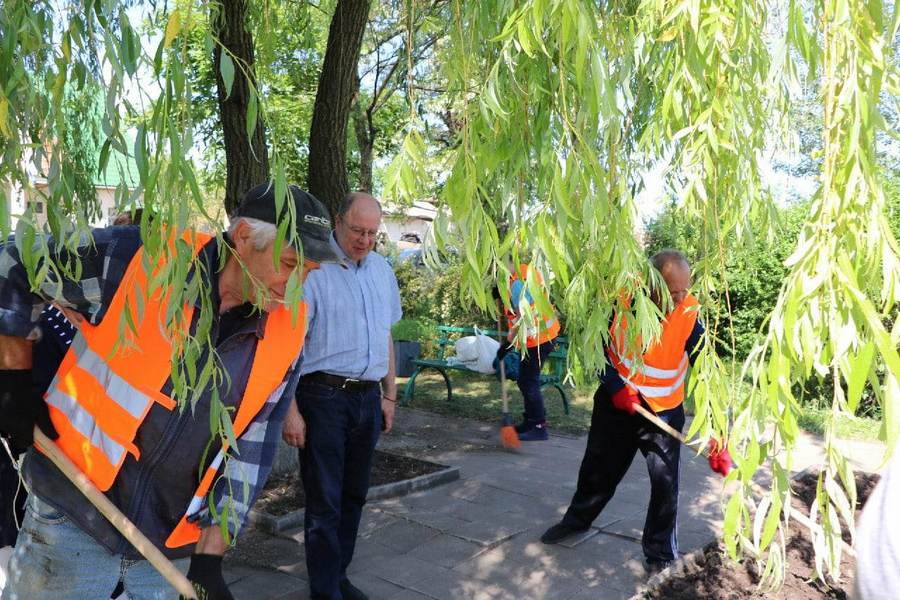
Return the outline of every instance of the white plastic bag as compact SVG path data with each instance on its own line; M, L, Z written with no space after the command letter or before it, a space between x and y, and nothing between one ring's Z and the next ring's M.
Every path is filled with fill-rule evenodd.
M453 362L461 364L474 371L486 374L492 374L496 371L493 366L493 362L499 347L499 341L483 334L476 328L476 334L471 336L464 336L455 343L455 356Z

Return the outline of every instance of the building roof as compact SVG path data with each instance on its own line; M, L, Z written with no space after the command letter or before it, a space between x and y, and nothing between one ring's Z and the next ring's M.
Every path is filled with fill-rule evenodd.
M94 185L98 187L118 187L120 183L124 182L129 189L137 188L140 178L136 162L132 156L126 156L111 147L109 154L107 165L103 172L96 175L94 179ZM133 136L126 136L126 141L133 146Z
M389 216L399 217L416 218L428 221L433 221L437 213L437 209L434 204L428 201L414 201L411 206L395 204L385 204L384 209L384 213Z

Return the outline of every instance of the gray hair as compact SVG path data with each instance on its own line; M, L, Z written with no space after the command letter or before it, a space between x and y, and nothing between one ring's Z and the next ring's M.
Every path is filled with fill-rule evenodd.
M650 261L654 268L661 273L666 266L675 263L682 263L686 268L690 269L690 264L685 254L678 250L669 248L661 250L653 255L650 259Z
M236 217L230 224L228 230L229 237L233 238L236 230L240 222L245 222L251 230L251 244L255 250L260 251L264 249L275 240L277 233L277 229L274 224L254 218L248 217Z

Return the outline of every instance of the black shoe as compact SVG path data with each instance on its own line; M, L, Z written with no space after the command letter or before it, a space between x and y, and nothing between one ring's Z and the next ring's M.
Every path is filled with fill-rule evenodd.
M339 587L343 600L368 600L368 596L366 595L352 584L348 579L345 579L340 582Z
M513 427L518 435L527 431L533 427L535 422L527 418L523 412L522 418L522 422Z
M647 572L649 577L653 576L664 570L673 564L674 560L653 560L645 559L645 568Z
M587 531L590 527L580 527L561 522L547 529L540 538L540 541L546 544L555 544L571 536Z

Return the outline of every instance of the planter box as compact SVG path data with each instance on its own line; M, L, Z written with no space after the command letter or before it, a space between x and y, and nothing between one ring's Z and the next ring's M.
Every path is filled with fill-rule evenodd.
M459 467L447 467L439 471L404 480L371 487L367 495L367 501L374 501L392 497L402 496L430 488L459 479L460 475ZM274 515L253 509L251 509L248 516L248 521L264 531L274 534L303 525L304 517L304 508L281 515Z
M402 341L394 341L394 351L396 370L396 376L401 377L410 377L415 370L415 366L411 361L419 358L421 347L420 342Z

